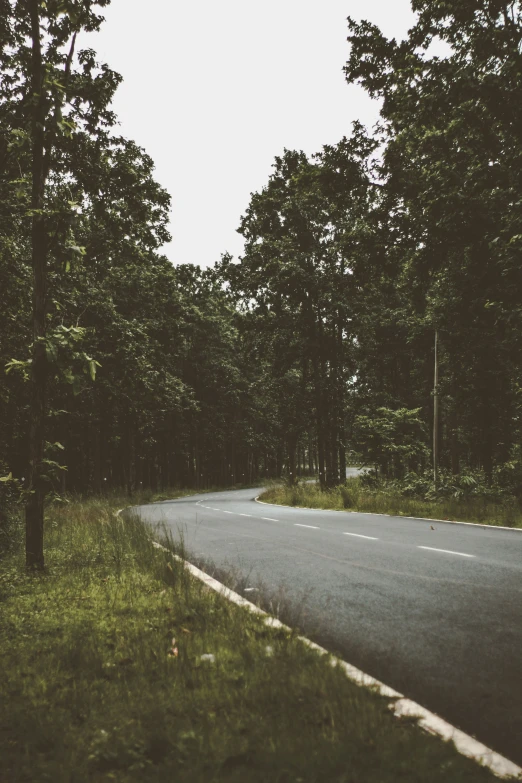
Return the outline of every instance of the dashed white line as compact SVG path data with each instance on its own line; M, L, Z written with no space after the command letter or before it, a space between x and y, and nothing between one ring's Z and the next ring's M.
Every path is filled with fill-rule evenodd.
M279 521L279 520L271 518L262 517L261 519L269 521L273 521L275 522Z
M418 548L433 551L451 554L470 558L474 558L475 556L469 554L447 550L424 546L418 546Z
M294 523L294 526L298 526L306 528L315 529L320 529L319 527L302 524L296 523Z
M240 513L238 515L246 517L250 517L253 515L248 514Z
M376 537L373 537L360 534L351 533L347 532L343 532L344 535L354 536L357 537L372 540L380 540Z

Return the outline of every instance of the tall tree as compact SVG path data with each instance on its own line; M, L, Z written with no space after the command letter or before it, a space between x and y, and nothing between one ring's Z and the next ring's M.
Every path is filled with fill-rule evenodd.
M351 355L354 335L352 306L355 292L352 283L357 248L371 196L371 184L365 167L367 158L376 145L366 138L360 126L356 125L353 137L334 147L326 147L311 163L303 153L288 151L276 161L269 183L261 193L254 194L239 230L246 238L245 254L238 265L227 260L221 271L246 305L251 302L272 354L272 370L283 392L278 407L281 415L290 475L295 479L296 449L310 423L310 413L315 420L315 433L320 481L323 486L337 484L345 475L345 390L349 376L353 371Z
M418 316L415 328L431 345L437 328L441 344L442 457L457 471L460 457L483 470L490 481L495 463L506 459L517 429L515 379L520 371L520 292L519 253L520 217L515 205L520 202L522 183L520 176L522 69L520 46L522 39L522 4L500 0L457 0L452 4L438 0L418 0L411 5L419 16L404 42L388 41L373 24L350 21L351 54L346 70L348 81L361 83L372 96L384 99L381 112L387 135L383 171L389 206L388 221L401 245L394 287ZM434 40L446 44L447 56L432 56L430 48ZM404 307L405 320L414 326ZM388 253L397 257L397 251L390 247Z
M100 126L110 122L107 105L118 82L118 77L107 69L100 76L88 54L80 53L80 70L74 69L74 54L77 34L98 29L102 18L94 13L94 6L106 6L110 0L89 1L70 0L62 1L18 0L14 5L8 2L2 28L3 44L0 63L6 76L0 89L0 105L8 104L10 122L3 127L10 133L4 158L15 157L21 176L10 184L22 190L29 183L27 218L31 221L30 239L33 279L32 329L33 339L30 365L29 448L28 499L26 505L26 562L29 567L42 568L44 564L43 543L43 507L46 490L44 455L46 410L47 356L48 257L52 247L70 239L72 205L61 206L53 201L51 184L56 173L62 174L74 166L74 153L67 158L67 140L77 133L95 133ZM68 243L72 252L82 253L74 243Z

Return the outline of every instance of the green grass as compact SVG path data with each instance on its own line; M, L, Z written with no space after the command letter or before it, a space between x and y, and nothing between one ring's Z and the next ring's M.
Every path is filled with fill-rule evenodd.
M502 526L518 528L522 527L522 513L519 506L515 502L495 503L478 497L441 499L436 501L427 501L403 496L399 492L364 489L359 478L348 478L346 484L324 491L316 484L299 484L295 487L281 485L270 487L259 498L266 502L294 506L337 510L356 511L414 517L473 522L495 526Z
M460 756L453 747L392 716L386 699L351 683L341 671L303 645L294 633L268 628L262 618L234 606L192 578L170 554L152 547L146 528L136 519L119 520L112 512L124 503L93 500L49 509L46 522L46 571L40 574L25 573L20 543L0 560L0 779L2 783L167 782L316 783L419 783L475 783L497 780L489 771ZM202 659L207 653L215 656L213 661Z

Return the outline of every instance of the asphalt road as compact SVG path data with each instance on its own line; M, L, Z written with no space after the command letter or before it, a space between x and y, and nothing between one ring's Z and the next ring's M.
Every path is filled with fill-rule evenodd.
M306 627L314 631L314 639L359 668L409 697L518 764L522 764L522 532L365 514L296 509L255 503L260 488L201 495L140 507L141 518L153 523L163 522L176 537L182 532L187 550L199 558L211 559L218 567L232 567L249 577L250 586L262 583L275 594L282 592L297 605L305 600ZM255 592L247 592L244 596L254 600Z

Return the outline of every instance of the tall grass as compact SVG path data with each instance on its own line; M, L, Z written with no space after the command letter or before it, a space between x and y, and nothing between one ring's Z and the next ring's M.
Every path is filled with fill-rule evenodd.
M366 488L359 478L348 478L345 484L325 491L321 490L318 484L305 483L295 486L281 485L269 488L260 498L264 501L292 506L338 510L345 510L413 517L475 522L497 526L522 527L522 514L519 504L509 498L503 503L496 502L480 497L456 498L443 498L431 501L408 497L395 490Z
M476 783L495 780L493 774L457 754L453 747L392 716L386 700L349 682L341 671L302 645L295 634L267 627L262 618L230 604L192 578L180 563L151 543L149 530L134 516L114 517L114 504L95 499L48 510L46 523L47 567L43 574L25 573L21 551L9 553L0 562L0 780L4 783L156 782L161 781L306 782L367 783L401 781Z

